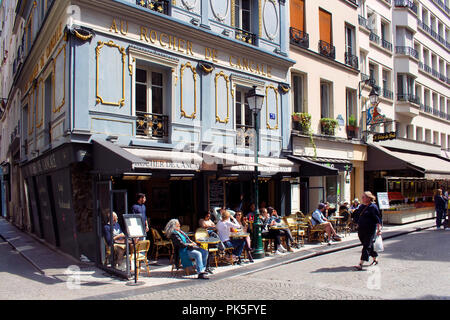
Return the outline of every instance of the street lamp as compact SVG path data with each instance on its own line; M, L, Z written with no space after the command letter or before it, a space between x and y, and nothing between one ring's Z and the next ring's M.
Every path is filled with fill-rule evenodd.
M265 96L262 90L253 85L253 89L248 92L247 96L247 100L250 109L253 113L256 136L255 153L254 151L255 163L255 167L254 176L255 182L254 186L255 196L255 217L253 225L253 230L255 250L253 254L253 258L257 259L264 258L265 255L263 247L261 232L262 223L259 217L259 199L258 188L259 190L258 181L258 167L259 137L258 115L263 105Z
M377 91L374 86L373 86L369 95L370 101L372 106L374 106L378 103L379 99L379 95Z

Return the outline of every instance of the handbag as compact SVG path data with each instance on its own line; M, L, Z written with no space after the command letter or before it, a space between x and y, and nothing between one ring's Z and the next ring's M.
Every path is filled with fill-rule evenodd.
M384 247L383 242L381 235L377 235L374 243L374 249L375 251L380 252L384 251Z

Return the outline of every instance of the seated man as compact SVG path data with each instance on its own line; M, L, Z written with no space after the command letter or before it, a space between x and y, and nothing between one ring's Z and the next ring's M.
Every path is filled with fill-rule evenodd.
M331 240L331 238L336 241L340 241L342 240L340 236L338 236L334 229L332 225L324 216L324 212L326 209L326 205L322 203L320 203L317 209L313 212L312 217L312 225L324 230L328 237L328 244L330 244Z
M118 222L118 218L117 214L113 211L113 221L112 236L111 240L111 224L108 222L104 227L104 236L107 244L114 247L114 262L120 267L118 268L123 268L124 259L124 255L126 250L126 246L125 243L126 239L125 235L122 231L120 226Z
M241 226L239 224L230 214L227 210L221 209L221 219L216 226L218 234L225 247L229 248L234 247L233 254L233 259L237 261L239 265L241 261L240 255L241 256L245 243L245 239L234 239L230 240L230 228L240 229Z
M292 252L294 251L291 247L294 241L292 234L288 226L287 228L277 229L273 231L275 232L279 232L280 236L285 237L285 239L287 247L287 251ZM278 215L276 210L271 207L268 207L267 210L270 215L272 220L276 223L281 223L281 219ZM281 247L284 249L282 246Z

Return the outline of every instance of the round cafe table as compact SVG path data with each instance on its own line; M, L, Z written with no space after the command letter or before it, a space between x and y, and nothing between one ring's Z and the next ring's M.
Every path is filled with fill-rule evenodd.
M249 233L243 232L233 232L231 233L230 234L230 238L244 238L250 235Z

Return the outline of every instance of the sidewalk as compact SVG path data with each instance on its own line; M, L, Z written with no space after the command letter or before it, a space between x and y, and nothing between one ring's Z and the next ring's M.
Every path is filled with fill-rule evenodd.
M57 277L64 282L65 272L69 266L76 266L80 267L81 286L94 283L109 284L124 284L124 281L111 276L91 263L84 263L77 260L44 243L35 237L20 230L4 219L0 217L0 237L6 241L43 275L49 277ZM271 255L261 259L257 259L254 263L245 263L241 265L234 265L220 266L214 269L214 274L210 276L211 280L218 280L252 273L277 266L359 246L360 243L356 233L352 233L344 237L342 242L334 242L330 245L324 244L307 244L303 247L292 252L275 256ZM171 273L171 267L167 259L160 259L158 265L150 264L150 276L148 277L144 271L140 275L139 281L144 283L140 287L164 286L172 283L189 282L197 277L195 275L185 276L183 270ZM383 238L387 239L401 235L433 227L436 222L432 219L401 225L385 225L383 229Z

